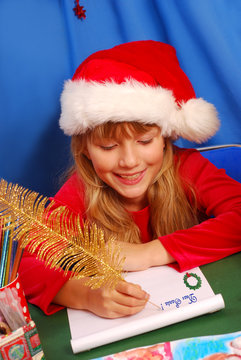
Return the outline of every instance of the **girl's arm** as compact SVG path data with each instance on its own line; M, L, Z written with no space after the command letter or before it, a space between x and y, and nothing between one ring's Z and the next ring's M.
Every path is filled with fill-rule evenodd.
M137 271L144 270L150 267L164 265L169 264L175 262L175 260L167 251L158 238L147 243L138 244L134 244L123 242L118 242L121 249L121 256L125 258L124 267L124 271Z
M192 183L196 190L199 210L204 213L208 219L189 229L177 231L173 233L159 238L161 242L166 249L177 261L172 266L180 271L185 271L191 268L216 261L230 255L241 251L241 184L227 176L223 169L217 169L211 162L206 159L197 151L184 151L181 159L182 161L180 169L181 175Z
M149 297L147 293L141 289L139 285L135 285L124 281L119 282L115 289L111 290L107 288L103 288L94 290L84 285L84 279L79 280L67 278L62 272L51 269L45 266L44 262L37 260L34 256L24 251L19 270L20 280L22 284L28 301L33 304L41 308L45 314L50 315L66 307L88 310L102 317L111 318L115 318L135 314L143 309Z
M76 280L78 279L72 279L67 282L64 285L56 295L53 300L54 303L71 308L78 309L87 310L101 317L108 318L117 318L135 314L144 308L150 296L146 292L142 290L140 286L124 281L120 281L117 285L115 289L104 288L94 289L94 290L84 285L85 279Z

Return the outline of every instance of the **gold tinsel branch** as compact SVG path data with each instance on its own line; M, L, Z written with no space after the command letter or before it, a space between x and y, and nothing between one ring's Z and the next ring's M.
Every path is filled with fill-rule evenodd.
M121 259L119 249L114 243L113 237L106 242L104 236L104 232L95 224L90 224L81 220L80 217L74 214L66 207L57 205L55 201L51 201L46 197L16 184L8 183L2 179L0 183L0 216L3 218L5 226L4 230L11 229L13 239L18 240L22 248L35 255L39 260L43 260L47 265L57 270L63 270L65 275L70 273L70 277L87 279L86 284L93 288L97 288L103 285L113 287L122 279L122 269L123 259Z

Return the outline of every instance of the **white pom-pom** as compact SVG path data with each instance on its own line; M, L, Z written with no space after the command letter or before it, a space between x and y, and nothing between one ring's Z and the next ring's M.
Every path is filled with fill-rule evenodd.
M175 134L184 138L190 141L198 143L202 143L206 141L216 133L219 128L220 124L215 106L213 104L209 103L201 98L196 99L191 99L185 103L181 104L181 107L176 111L172 120L173 125Z

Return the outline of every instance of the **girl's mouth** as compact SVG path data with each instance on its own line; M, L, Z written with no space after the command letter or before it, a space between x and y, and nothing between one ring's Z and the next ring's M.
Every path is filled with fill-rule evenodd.
M138 175L139 177L140 173L135 173L137 174L129 175L118 175L121 177L125 179L129 179L130 180L138 178Z
M142 180L143 176L144 178L145 170L144 170L134 174L115 174L122 183L129 184L135 184Z

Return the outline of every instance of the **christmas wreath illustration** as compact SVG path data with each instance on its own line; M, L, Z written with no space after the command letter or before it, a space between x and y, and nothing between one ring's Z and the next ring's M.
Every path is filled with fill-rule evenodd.
M200 288L201 286L202 281L200 277L197 274L193 273L186 273L183 279L185 284L188 288L192 290L196 290ZM191 279L191 283L190 281Z

